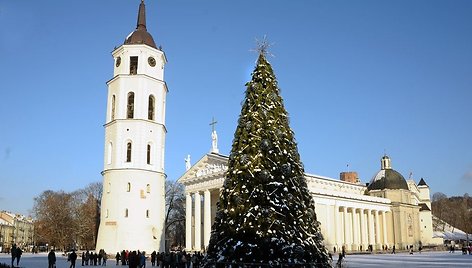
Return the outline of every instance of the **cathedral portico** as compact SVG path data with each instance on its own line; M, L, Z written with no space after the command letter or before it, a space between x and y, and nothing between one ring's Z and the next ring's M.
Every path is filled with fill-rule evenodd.
M216 207L216 202L219 191L218 189L207 189L202 191L186 192L186 251L197 251L204 250L209 244L211 229Z

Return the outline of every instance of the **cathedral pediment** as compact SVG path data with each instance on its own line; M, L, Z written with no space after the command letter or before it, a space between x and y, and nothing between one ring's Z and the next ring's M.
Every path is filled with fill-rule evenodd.
M228 167L228 157L223 155L212 153L210 153L205 155L187 170L178 180L181 183L185 185L193 184L193 183L209 179L216 176L221 177L227 171Z

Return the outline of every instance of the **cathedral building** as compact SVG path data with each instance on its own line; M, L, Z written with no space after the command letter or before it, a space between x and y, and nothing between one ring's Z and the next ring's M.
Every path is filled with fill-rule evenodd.
M316 207L316 213L324 239L325 246L331 250L343 247L348 251L366 251L370 246L375 250L380 250L386 246L390 249L394 246L398 249L404 249L408 246L430 245L441 244L441 240L433 239L432 216L431 212L430 191L428 186L422 178L417 185L413 180L407 180L398 172L392 169L391 159L386 155L381 158L380 169L366 186L360 183L356 172L342 172L339 179L335 179L306 173L305 177ZM193 165L189 166L184 174L178 180L185 186L186 200L186 251L200 251L205 250L209 243L212 224L216 214L216 206L224 181L227 168L228 157L218 153L214 140L211 152L205 155Z
M101 207L100 222L96 250L104 249L108 254L124 250L164 251L165 236L164 232L165 210L165 189L164 152L166 131L165 120L166 95L168 91L164 78L165 53L156 44L151 34L147 31L144 0L140 2L136 29L126 37L124 43L112 51L114 75L108 82L108 101L105 128L105 146L103 178L103 193Z

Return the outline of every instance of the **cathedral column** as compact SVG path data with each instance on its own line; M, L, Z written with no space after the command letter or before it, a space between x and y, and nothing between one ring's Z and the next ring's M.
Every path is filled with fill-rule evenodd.
M335 243L334 243L338 251L339 251L340 248L339 248L342 243L341 240L341 230L340 232L341 226L340 228L341 222L339 216L339 206L335 205L334 208L334 219L335 239Z
M195 195L195 233L194 250L196 251L200 251L201 249L201 201L201 197L199 192L196 192Z
M377 246L377 249L380 249L381 247L381 243L380 228L379 215L379 211L377 210L374 211L375 219L375 226L376 230L375 235L375 242Z
M350 249L351 244L350 237L349 238L350 234L349 229L350 228L349 223L347 211L348 208L345 205L343 208L343 217L344 235L344 243L346 250Z
M186 212L186 251L191 251L192 247L192 200L191 193L187 192L189 193L186 193L186 208L185 206Z
M332 242L330 243L335 244L335 239L331 232L332 229L334 229L329 227L333 226L330 221L331 217L330 216L329 206L327 206L326 213L326 226L327 226L326 230L326 234L325 241Z
M208 247L210 238L211 228L211 194L209 190L208 189L204 191L204 246L205 250Z
M352 250L358 250L359 240L359 227L357 215L356 213L357 209L353 207L352 212L352 221L353 229L352 227L353 237L353 245Z
M374 241L374 223L372 215L372 210L369 209L367 210L368 214L368 243L373 246L375 242Z
M360 230L360 235L362 248L362 252L366 250L367 241L366 236L366 226L364 209L360 209Z
M383 243L386 245L388 245L387 237L387 233L386 216L387 211L386 213L386 211L382 211L382 215L383 221L382 226L383 224Z

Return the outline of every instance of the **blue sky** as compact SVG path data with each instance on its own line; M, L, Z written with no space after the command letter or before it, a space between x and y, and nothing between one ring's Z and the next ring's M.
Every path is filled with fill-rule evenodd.
M273 65L297 141L306 172L337 178L342 171L357 171L364 184L380 169L380 158L386 152L392 159L392 167L408 178L410 171L417 182L422 176L430 186L432 193L440 191L448 195L462 195L472 189L472 2L468 1L288 1L146 0L148 30L163 48L169 61L165 70L165 79L169 88L167 99L167 133L165 167L169 179L176 180L185 170L184 158L190 153L193 164L211 149L211 118L216 117L220 153L229 154L245 88L257 56L252 50L256 39L266 35L272 44L270 60ZM72 191L102 179L106 98L107 88L105 82L112 77L113 63L111 53L135 27L139 1L100 0L66 1L0 0L0 125L0 209L27 214L33 204L33 197L48 189Z

